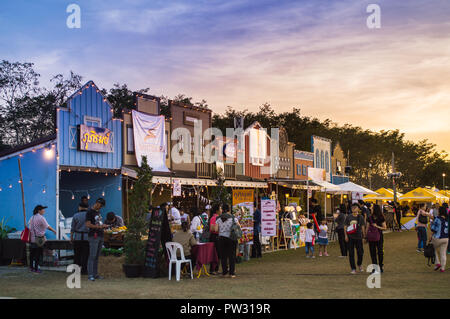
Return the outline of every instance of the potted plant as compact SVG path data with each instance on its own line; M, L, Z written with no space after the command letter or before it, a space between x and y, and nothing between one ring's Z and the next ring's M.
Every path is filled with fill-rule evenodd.
M0 223L0 264L3 264L3 249L4 245L9 233L16 231L16 229L8 226L7 223L7 219L6 221L3 217Z
M145 260L145 242L141 239L146 234L148 227L148 223L146 219L150 202L150 195L152 184L152 170L147 162L147 158L143 155L141 167L137 168L137 180L134 184L129 196L129 211L130 215L129 222L127 226L127 230L124 237L124 246L125 264L123 264L123 269L126 276L127 277L131 278L140 276Z

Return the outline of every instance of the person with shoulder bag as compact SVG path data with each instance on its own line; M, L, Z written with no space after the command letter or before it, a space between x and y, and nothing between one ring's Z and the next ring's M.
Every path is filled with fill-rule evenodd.
M29 220L30 238L30 271L34 273L41 273L39 267L39 263L41 258L43 254L43 248L45 244L46 240L45 233L47 229L51 231L56 235L56 231L50 226L48 224L44 216L47 206L37 205L33 211L33 217Z
M225 276L229 275L231 279L236 277L235 273L236 253L237 241L242 235L242 231L238 222L236 218L230 212L230 208L228 204L222 204L223 212L220 217L217 218L217 222L219 234L218 241L218 245L221 258L222 270L222 275Z
M432 236L432 243L434 247L435 253L435 259L436 263L435 267L435 271L439 270L444 273L446 264L446 258L447 248L449 240L449 224L447 218L447 212L445 207L440 207L439 209L438 216L434 220L431 226Z
M423 253L427 242L427 233L428 217L430 217L430 214L425 211L425 203L423 203L419 205L419 209L417 215L417 224L416 229L418 237L418 245L417 252L422 253Z
M360 214L360 210L359 205L355 203L352 206L352 214L347 217L345 223L345 240L348 244L348 249L349 261L351 268L351 274L356 274L355 253L355 248L357 252L357 266L359 267L359 271L363 272L362 264L364 251L363 246L363 236L365 233L365 224L364 217Z
M369 223L367 233L367 240L369 244L369 249L371 257L372 263L378 265L381 273L383 272L384 244L383 231L387 229L386 222L385 218L379 205L374 205L372 215L368 219Z

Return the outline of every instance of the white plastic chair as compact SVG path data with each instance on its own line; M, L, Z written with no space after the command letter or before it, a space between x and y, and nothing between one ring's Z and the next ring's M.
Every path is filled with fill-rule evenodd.
M189 263L190 267L191 279L193 279L193 274L192 263L190 259L185 259L183 247L180 243L174 242L168 242L165 244L169 259L169 280L171 280L172 263L176 263L176 280L178 281L180 280L181 272L181 264L188 263ZM177 250L180 249L180 259L178 259L177 254Z

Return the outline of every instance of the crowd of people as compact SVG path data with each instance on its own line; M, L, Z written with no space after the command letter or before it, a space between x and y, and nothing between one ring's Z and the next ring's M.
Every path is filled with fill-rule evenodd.
M195 259L191 252L193 247L200 242L212 242L219 258L222 276L236 277L237 240L231 238L231 230L234 223L240 227L238 219L234 217L228 204L207 205L203 213L194 207L188 215L183 209L165 203L157 207L149 209L148 221L154 209L166 210L170 223L181 226L172 235L172 241L180 243L187 258ZM333 216L340 250L341 258L348 257L351 273L363 272L364 244L367 243L372 264L379 266L372 271L384 273L384 240L383 231L387 230L386 219L383 206L360 201L340 205ZM103 279L98 273L98 261L103 245L103 237L105 229L125 226L122 218L111 212L107 213L104 223L100 211L106 204L104 199L99 197L90 208L88 198L83 197L78 208L78 212L72 217L71 234L70 238L74 248L74 262L80 265L82 274L87 274L89 280ZM449 242L449 226L450 212L447 202L441 206L435 205L427 208L426 204L420 204L417 211L416 230L418 239L417 252L423 253L428 242L434 246L436 259L435 271L445 272L446 256L450 251ZM311 198L311 209L315 222L308 222L305 237L305 250L307 258L315 258L314 251L315 244L319 245L319 256L329 256L327 249L328 243L328 226L317 200ZM28 224L30 231L30 272L40 273L39 261L42 257L46 229L56 233L44 217L46 206L37 205ZM254 233L251 257L258 258L262 256L260 239L261 229L261 214L259 205L255 202L254 221ZM219 275L219 264L210 264L210 274ZM393 213L402 212L401 207L393 203ZM398 219L398 226L402 225Z
M238 244L237 240L232 239L231 233L233 224L240 226L237 218L232 215L231 208L227 203L223 204L207 205L204 212L200 213L197 208L192 208L190 214L187 214L182 208L168 207L168 218L171 223L181 225L181 230L176 230L173 236L172 241L180 243L183 247L184 253L187 258L192 259L195 265L195 256L191 255L192 247L201 242L213 242L221 267L221 275L225 277L236 278L236 260ZM255 202L254 223L254 233L251 257L258 258L262 257L260 237L261 213ZM219 264L210 264L210 274L215 275L219 275Z

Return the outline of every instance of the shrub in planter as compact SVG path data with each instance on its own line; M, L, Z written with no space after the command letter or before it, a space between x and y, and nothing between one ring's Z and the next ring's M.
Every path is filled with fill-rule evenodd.
M129 208L130 218L124 238L124 246L125 264L123 265L123 269L127 277L139 277L145 261L145 243L142 239L146 234L148 227L148 223L146 220L150 202L150 195L152 184L152 169L148 165L146 157L143 155L141 167L137 168L137 180L134 184L133 188L130 192L129 199Z
M3 250L4 244L7 238L8 238L8 234L13 232L16 231L16 228L9 227L7 224L7 219L6 221L3 217L0 223L0 264L3 264Z

